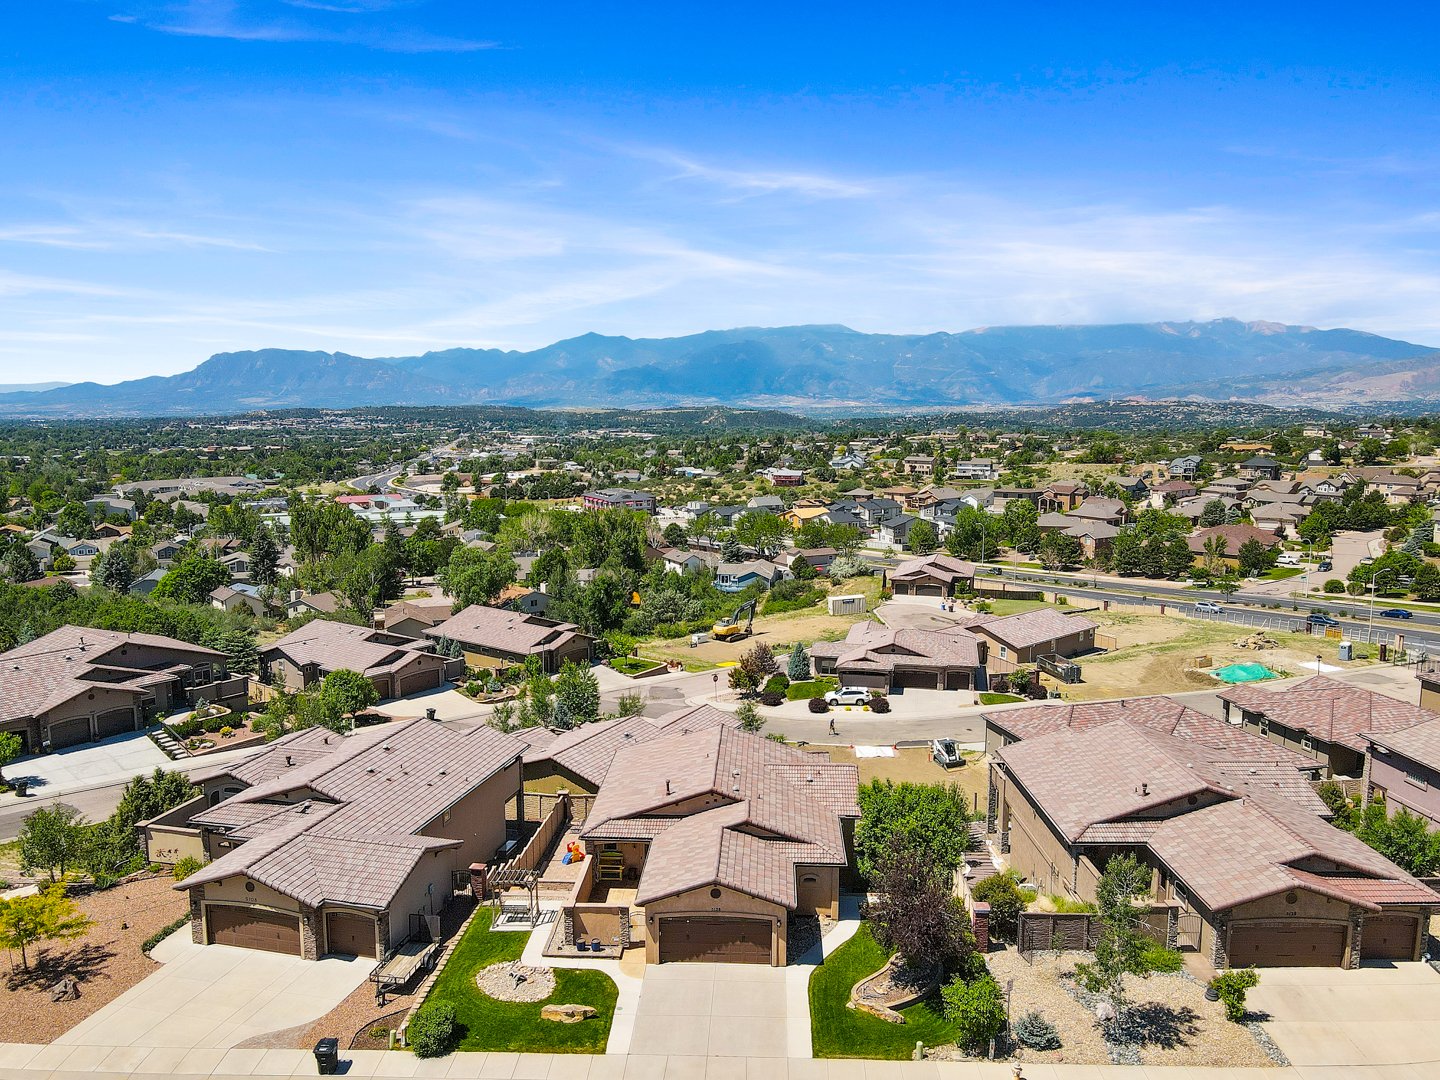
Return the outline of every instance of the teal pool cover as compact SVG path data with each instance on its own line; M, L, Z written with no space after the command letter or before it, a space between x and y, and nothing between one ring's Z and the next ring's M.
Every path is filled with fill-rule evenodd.
M1257 662L1247 664L1233 664L1223 668L1215 670L1212 674L1221 681L1232 684L1264 680L1278 677L1277 673Z

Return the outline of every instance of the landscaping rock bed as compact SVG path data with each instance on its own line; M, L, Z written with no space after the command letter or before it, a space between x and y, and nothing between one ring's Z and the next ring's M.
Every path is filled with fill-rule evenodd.
M790 963L797 962L820 943L824 935L835 925L835 921L827 916L816 914L796 914L789 919L787 929L787 958Z
M915 970L904 965L897 954L877 972L857 982L852 990L850 1001L851 1007L862 1010L888 1022L902 1024L906 1019L897 1011L931 996L939 986L941 972L938 966L922 970Z
M478 988L488 996L500 1001L533 1003L544 1001L555 993L556 983L553 969L545 967L533 967L514 962L507 962L489 966L478 972L475 978Z

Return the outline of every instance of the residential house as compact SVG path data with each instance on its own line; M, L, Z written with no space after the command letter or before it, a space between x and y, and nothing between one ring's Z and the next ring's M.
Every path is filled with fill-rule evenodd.
M1440 829L1440 714L1435 719L1387 733L1372 733L1364 736L1368 744L1365 794L1366 804L1382 798L1390 814L1402 810L1423 818L1431 830Z
M1199 492L1193 482L1185 480L1170 480L1152 487L1150 494L1153 501L1157 496L1160 500L1158 505L1163 507L1167 502L1177 502L1194 497Z
M1223 553L1218 560L1225 566L1233 568L1238 566L1238 552L1245 543L1254 540L1267 550L1277 547L1281 541L1275 532L1253 525L1235 524L1215 526L1199 529L1187 536L1187 543L1198 565L1208 558L1205 545L1214 537L1224 541Z
M888 498L874 498L857 504L854 512L864 523L867 528L873 530L878 528L882 523L903 513L903 508L899 501Z
M837 471L854 471L863 470L867 465L867 460L864 456L851 452L834 455L828 462L830 469Z
M798 504L785 510L778 515L783 521L793 529L797 529L803 526L808 521L823 517L831 507L827 504L818 500L807 500L802 504Z
M132 521L138 517L134 500L115 496L100 496L86 500L84 506L93 514L98 512L104 516L118 515Z
M1324 765L1332 776L1359 778L1364 772L1369 738L1383 736L1436 719L1440 714L1321 675L1317 675L1270 691L1251 685L1230 686L1219 693L1226 719Z
M1327 811L1294 765L1248 755L1240 745L1209 746L1204 739L1179 738L1123 715L1086 731L1065 727L998 748L992 755L990 808L993 833L1011 868L1045 892L1093 903L1104 865L1115 855L1132 854L1152 868L1150 927L1154 936L1196 953L1216 970L1254 965L1358 967L1364 959L1413 960L1422 953L1427 921L1440 896L1351 834L1332 827L1321 815Z
M756 473L769 481L773 486L801 486L804 481L804 474L802 470L772 466Z
M785 572L779 565L765 560L756 559L737 562L721 562L716 565L714 583L716 588L722 592L733 593L741 592L750 586L758 583L768 590L785 577Z
M1091 652L1095 649L1095 634L1098 624L1080 615L1066 615L1053 608L1041 608L1004 617L982 616L966 624L966 628L990 643L987 659L987 672L993 675L1012 671L1023 665L1033 665L1041 657L1068 658Z
M232 580L244 581L249 579L251 572L251 564L249 555L241 549L220 556L217 561L231 574Z
M901 460L901 470L904 475L912 475L931 476L935 471L937 462L935 457L931 455L910 455Z
M974 564L943 553L935 553L902 562L890 572L889 581L895 595L950 597L972 591L976 569Z
M1272 458L1261 456L1256 456L1248 459L1238 466L1238 475L1243 478L1253 480L1278 480L1284 466Z
M904 513L888 518L880 522L876 530L876 538L880 543L901 549L908 545L910 532L919 519L911 515Z
M1238 476L1220 478L1212 481L1200 491L1201 496L1212 498L1217 497L1226 497L1238 500L1243 499L1253 483L1249 480Z
M1202 464L1202 456L1197 454L1181 455L1171 460L1166 467L1166 473L1172 479L1178 479L1192 481L1196 479Z
M445 639L459 644L468 667L496 669L524 663L526 656L537 655L546 674L556 674L567 661L586 666L592 661L594 640L575 625L537 616L473 604L425 632L432 640Z
M169 567L180 555L184 546L182 542L175 540L158 541L150 547L150 551L161 567Z
M379 612L376 621L376 628L391 634L422 641L426 630L448 619L452 612L452 601L449 596L442 594L425 597L415 597L394 602Z
M780 497L775 495L757 495L749 499L746 504L746 511L760 511L779 515L785 508L784 500Z
M174 887L189 894L192 940L299 956L311 960L334 954L382 959L416 935L427 941L427 918L441 915L452 901L457 877L468 882L469 867L495 859L507 837L506 805L521 791L521 741L483 725L464 733L422 719L364 729L345 737L318 727L282 737L258 755L193 774L204 795L188 805L189 815L167 828L174 813L147 825L147 844L152 852L182 843L197 844L210 861Z
M1122 529L1105 521L1082 521L1072 522L1060 531L1065 535L1073 537L1080 542L1082 554L1086 559L1094 559L1105 554L1112 546Z
M906 688L969 690L980 685L980 673L986 662L986 645L972 632L957 627L944 630L894 629L872 621L853 624L844 640L835 642L816 641L810 650L816 675L837 675L842 686L861 686L887 691L902 691Z
M582 496L582 506L588 510L601 510L622 508L636 510L654 515L656 508L656 498L651 493L623 488L608 488L602 490L585 492Z
M990 481L998 479L1001 470L993 459L980 459L964 460L956 462L949 468L948 474L952 479L961 480Z
M161 566L143 575L134 579L128 589L129 595L148 596L165 576L169 571Z
M298 589L291 589L285 604L286 617L292 619L310 614L321 615L334 614L344 606L340 598L331 592L305 593Z
M280 638L260 651L262 677L268 682L277 680L290 691L302 690L341 669L355 671L371 680L381 698L400 698L444 685L447 659L434 651L433 644L374 628L316 619Z
M827 547L799 549L782 553L775 560L793 575L795 567L801 562L807 563L816 573L822 576L828 573L831 565L840 553L835 549Z
M1342 474L1342 478L1351 484L1363 482L1368 487L1377 489L1384 493L1387 503L1395 506L1406 505L1420 498L1424 493L1421 479L1396 473L1387 469L1375 468L1355 468Z
M546 615L549 608L549 597L543 588L539 589L513 583L504 587L495 599L494 606L526 614Z
M212 591L209 595L210 605L222 611L231 612L245 610L256 616L265 615L266 605L260 594L260 586L243 583L232 583L232 586L222 586Z
M738 505L727 505L710 507L708 512L714 515L723 527L733 527L737 519L747 511L747 507Z
M1128 508L1122 500L1104 498L1096 496L1088 496L1066 514L1067 518L1106 523L1117 527L1123 525L1127 522L1129 514Z
M641 909L647 963L698 961L786 965L788 921L799 914L838 916L841 880L853 874L853 826L859 815L856 769L726 726L716 726L621 747L615 754L580 833L590 864L573 891L567 919L583 915L582 905L604 903L613 887L625 890L624 923L630 921L630 904Z
M1089 493L1088 487L1082 482L1053 482L1043 489L1037 501L1037 507L1040 513L1066 513L1078 506Z
M151 716L181 709L200 698L232 708L242 708L248 699L248 677L228 675L228 657L221 652L162 635L120 632L68 625L0 654L0 729L20 735L26 753L40 753L142 729Z
M967 492L957 488L941 485L927 485L918 492L912 501L911 506L924 516L924 511L937 505L961 499Z
M714 569L720 561L719 556L713 552L697 550L685 550L668 548L662 550L662 558L666 571L675 573L700 572Z

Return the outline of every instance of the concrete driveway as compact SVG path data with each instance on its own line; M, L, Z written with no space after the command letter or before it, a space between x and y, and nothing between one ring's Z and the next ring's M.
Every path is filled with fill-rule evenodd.
M197 1048L229 1048L260 1035L308 1024L327 1013L369 977L373 960L330 957L317 961L228 946L202 946L193 944L185 928L163 941L152 954L163 967L56 1040L56 1044L186 1050Z
M1367 966L1353 971L1334 968L1289 968L1261 969L1261 982L1247 997L1250 1010L1271 1017L1263 1025L1294 1066L1347 1066L1434 1063L1440 1076L1440 1028L1434 1021L1440 1014L1440 974L1423 962Z
M785 969L750 964L694 963L647 966L629 1048L630 1055L713 1057L786 1058L788 1014Z
M6 769L7 779L29 778L33 795L40 797L127 781L137 775L150 773L156 768L172 768L170 760L143 732L133 732L47 754L18 759Z

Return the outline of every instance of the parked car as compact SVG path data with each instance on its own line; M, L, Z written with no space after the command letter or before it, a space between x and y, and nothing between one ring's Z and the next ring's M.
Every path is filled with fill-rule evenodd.
M1413 612L1407 609L1397 608L1388 608L1380 611L1378 614L1382 617L1407 620L1413 618Z
M1322 559L1318 566L1318 570L1322 572L1331 571L1333 568L1333 562L1329 559Z
M1223 610L1219 603L1212 601L1199 601L1194 606L1195 613L1216 614L1221 614Z
M1300 553L1287 551L1280 554L1277 560L1277 564L1283 566L1299 566L1303 562Z
M1339 627L1340 623L1332 617L1326 614L1318 612L1312 612L1307 617L1306 621L1308 626Z
M1373 564L1376 558L1367 556L1363 558L1359 561L1359 565L1366 566Z
M932 760L938 765L947 769L964 765L965 761L958 742L952 739L938 739L931 742Z
M870 689L863 687L841 687L825 694L825 701L832 706L854 706L867 704L871 696Z

